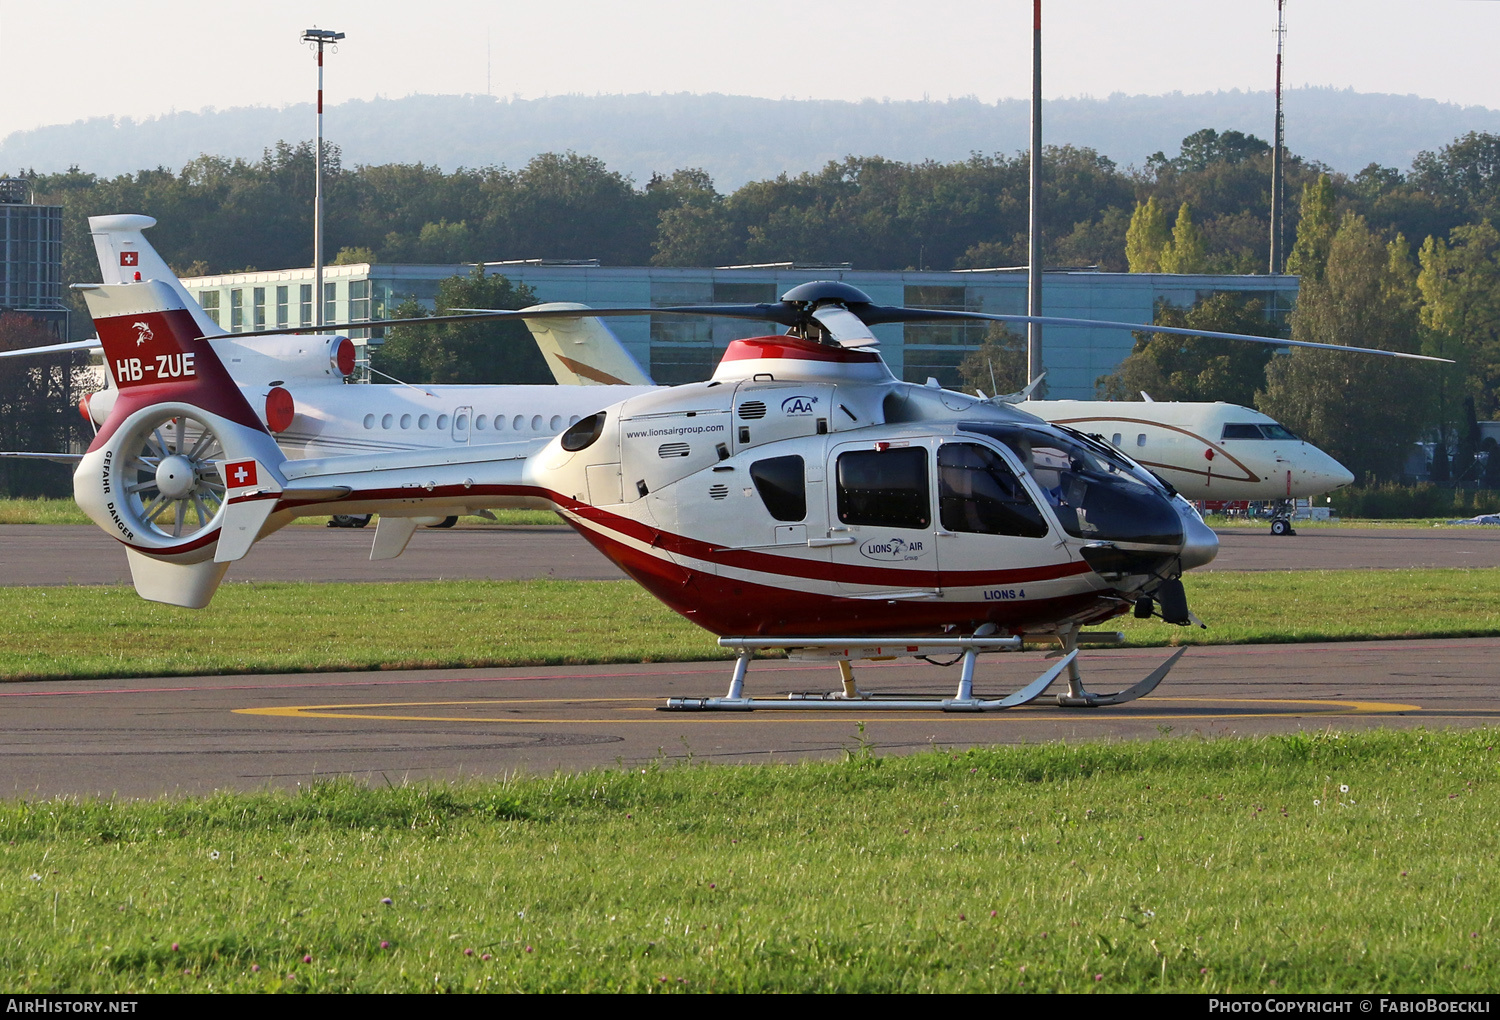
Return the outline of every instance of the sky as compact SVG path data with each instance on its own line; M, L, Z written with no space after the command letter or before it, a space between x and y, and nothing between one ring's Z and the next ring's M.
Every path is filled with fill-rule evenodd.
M493 0L263 0L206 5L188 0L53 0L0 0L0 56L13 100L0 105L0 138L19 130L101 116L141 119L181 110L307 102L316 89L315 60L297 37L312 25L344 31L348 39L326 58L326 103L425 93L532 97L573 93L691 92L820 99L1024 98L1030 94L1031 0L764 0L751 4L706 0L570 0L566 3L500 3ZM1044 0L1044 97L1270 89L1274 79L1276 0ZM1500 39L1500 3L1489 0L1287 0L1286 83L1412 95L1500 109L1500 77L1492 58Z

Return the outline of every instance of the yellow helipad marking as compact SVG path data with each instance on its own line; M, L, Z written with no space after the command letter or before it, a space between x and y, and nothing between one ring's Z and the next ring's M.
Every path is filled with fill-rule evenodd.
M235 713L275 717L429 722L599 724L684 722L707 723L731 714L743 721L825 721L834 716L849 717L853 710L844 708L816 712L816 705L794 711L775 709L754 713L679 712L666 716L654 710L664 702L662 698L594 698L590 699L472 699L468 700L291 706L234 709ZM1256 699L1184 697L1156 697L1152 701L1236 706L1281 705L1289 707L1280 711L1248 712L1236 709L1197 716L1201 718L1269 718L1308 713L1343 716L1416 712L1423 710L1418 704L1310 699ZM606 718L537 718L512 712L475 714L414 714L415 710L469 707L494 710L538 705L557 706L610 706L640 716L613 716ZM955 722L975 721L977 714L873 709L870 716L894 721L931 720L936 716ZM1036 709L1050 707L1040 699L1026 710L984 713L984 718L1036 719ZM1113 716L1109 711L1089 712L1071 710L1056 717L1077 720L1083 718L1107 719ZM1132 712L1114 717L1132 720L1181 719L1175 715L1143 715Z

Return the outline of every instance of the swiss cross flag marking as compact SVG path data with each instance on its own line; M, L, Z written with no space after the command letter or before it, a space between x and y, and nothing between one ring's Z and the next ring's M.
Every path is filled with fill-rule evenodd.
M256 462L252 461L229 463L225 468L225 474L232 487L238 488L257 484Z
M139 253L134 251L122 251L120 254L120 265L123 267L133 267L138 265Z

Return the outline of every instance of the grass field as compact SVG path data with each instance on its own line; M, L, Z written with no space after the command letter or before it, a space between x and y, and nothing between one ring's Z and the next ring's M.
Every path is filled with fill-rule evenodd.
M1483 530L1488 526L1474 525L1452 525L1447 522L1453 518L1421 518L1379 519L1346 518L1325 521L1301 520L1293 522L1295 530L1339 528L1379 529L1417 529L1434 528ZM1211 528L1220 529L1252 528L1270 530L1271 520L1262 518L1228 517L1212 514L1205 517L1205 521Z
M537 581L515 582L465 581L368 584L257 583L225 584L207 610L193 611L146 602L124 586L0 588L0 678L14 679L653 661L684 661L727 657L710 635L668 610L633 582ZM1314 641L1500 634L1500 569L1314 571L1189 574L1186 581L1190 604L1210 629L1182 628L1126 617L1108 622L1136 645Z
M1053 744L883 758L852 741L845 761L775 766L676 766L515 779L497 784L379 788L339 781L298 791L142 802L56 800L0 804L0 965L11 991L957 991L1492 992L1500 980L1495 729L1456 733L1371 731L1234 740Z

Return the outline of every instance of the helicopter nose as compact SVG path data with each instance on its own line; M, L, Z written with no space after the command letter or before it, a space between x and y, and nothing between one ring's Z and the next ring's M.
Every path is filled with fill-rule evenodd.
M1215 558L1219 549L1219 540L1215 532L1206 525L1194 506L1178 494L1173 499L1173 506L1182 522L1184 535L1182 552L1180 556L1183 571L1206 565Z

